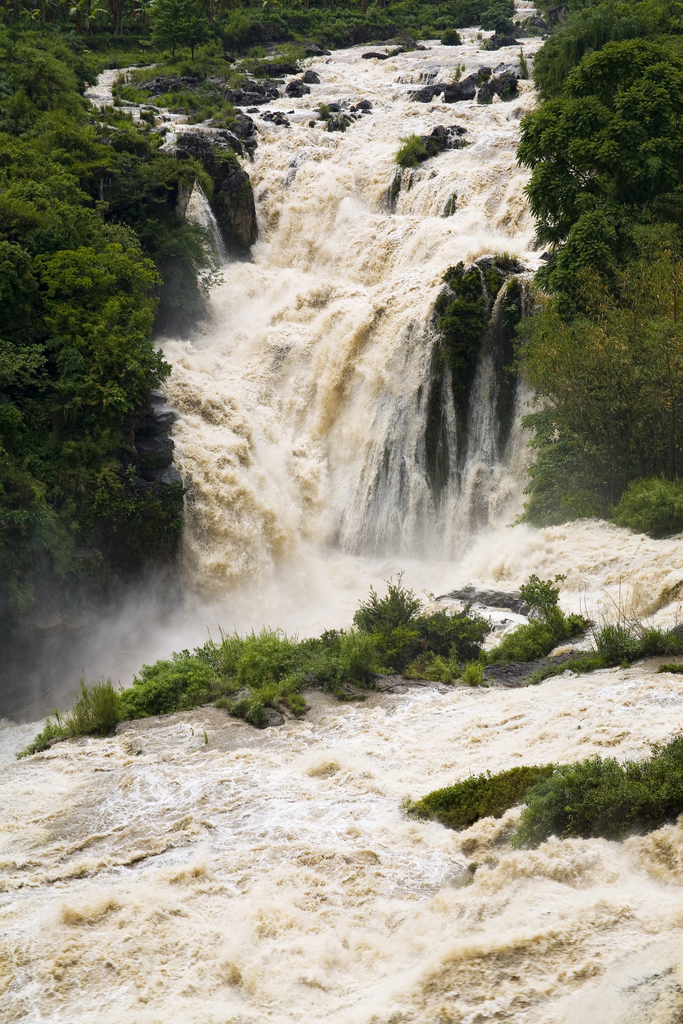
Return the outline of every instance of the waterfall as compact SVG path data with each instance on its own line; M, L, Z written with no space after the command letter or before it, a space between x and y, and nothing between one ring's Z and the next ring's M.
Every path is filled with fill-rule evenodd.
M251 173L261 234L251 261L225 266L223 283L212 292L208 320L189 342L169 338L163 347L174 369L167 393L180 414L174 433L177 458L188 487L185 556L188 577L204 592L219 594L245 581L266 580L277 568L299 563L308 549L421 558L438 550L444 559L458 558L478 528L509 523L521 509L525 459L521 418L526 398L517 387L508 442L490 444L497 431L492 361L484 352L473 390L466 464L454 453L460 442L449 420L448 401L441 403L453 461L439 490L430 477L425 439L437 339L432 312L447 267L505 250L516 255L530 272L539 262L533 247L534 228L523 193L527 177L514 160L520 119L535 103L532 84L523 80L516 100L487 105L411 101L414 83L460 59L469 73L498 57L481 51L471 31L463 47L412 51L387 61L363 60L357 50L341 51L315 64L322 82L298 101L287 97L269 105L289 112L290 129L256 118L260 139ZM387 198L396 171L395 154L406 134L428 134L437 125L465 127L466 148L446 151L404 174L390 213ZM319 102L340 101L346 108L365 97L373 107L342 134L308 126ZM539 44L529 39L527 54Z
M199 185L195 184L190 196L185 212L185 219L198 224L210 231L220 260L224 261L227 257L219 226L203 191Z

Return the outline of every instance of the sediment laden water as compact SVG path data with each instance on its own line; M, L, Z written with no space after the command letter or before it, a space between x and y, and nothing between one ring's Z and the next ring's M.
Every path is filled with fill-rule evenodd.
M486 417L495 398L487 366L482 366L472 394L472 438L461 474L452 472L440 501L435 502L426 467L425 432L434 352L433 305L448 266L502 251L517 253L529 269L539 264L538 254L530 251L535 230L522 191L528 175L514 163L520 117L534 106L533 85L522 80L518 99L489 105L411 102L408 95L425 75L447 83L460 61L471 71L484 64L516 63L517 50L486 53L472 40L460 48L434 46L386 61L364 60L356 49L314 63L322 82L300 100L280 99L271 108L294 109L289 130L259 120L259 145L251 172L261 233L252 262L226 265L223 284L212 292L208 324L188 341L169 340L164 349L174 369L167 393L181 415L174 432L179 466L189 483L185 556L188 575L203 591L219 594L246 581L266 581L274 570L299 561L306 545L318 550L330 544L346 552L424 557L437 548L445 560L461 554L475 518L479 528L509 521L521 507L525 438L519 424L526 396L519 391L511 439L502 452L492 445ZM456 124L466 129L467 148L445 152L418 168L404 171L393 215L389 198L401 137ZM320 102L370 99L374 108L342 134L307 126ZM442 216L454 195L456 212Z
M12 758L37 729L3 723L0 846L0 1019L56 1024L319 1024L475 1024L674 1024L683 1010L683 827L672 825L625 842L551 840L535 851L513 852L508 844L518 810L458 833L403 817L400 802L476 772L601 755L637 757L683 728L683 689L676 675L656 675L648 664L511 691L438 687L343 706L314 693L306 719L260 733L213 707L127 725L116 737L68 742L19 763ZM426 486L420 452L423 415L417 396L430 371L429 313L446 266L503 248L531 263L532 228L521 192L525 177L513 164L519 114L534 102L528 85L517 104L426 106L406 103L399 77L416 81L460 60L485 62L472 42L377 63L343 52L314 64L324 82L310 98L271 105L298 110L322 99L370 97L376 111L340 136L307 128L308 112L289 131L265 128L253 169L262 233L253 264L231 265L211 302L211 319L197 338L165 344L175 368L169 393L181 413L176 432L179 460L191 486L186 557L191 581L239 616L228 589L257 581L244 618L315 629L346 624L367 583L403 564L409 585L439 592L467 582L515 588L531 574L566 573L562 603L600 620L620 605L665 624L677 618L683 586L680 539L653 541L606 524L586 522L542 530L505 526L519 507L524 465L519 402L509 448L487 453L490 375L484 364L474 392L481 407L471 433L481 450L449 494L450 514L440 523ZM466 124L474 145L430 161L401 193L394 218L381 210L399 137L438 124ZM459 532L475 491L487 530L459 551ZM452 218L438 216L454 190L460 207ZM165 651L183 644L178 629Z

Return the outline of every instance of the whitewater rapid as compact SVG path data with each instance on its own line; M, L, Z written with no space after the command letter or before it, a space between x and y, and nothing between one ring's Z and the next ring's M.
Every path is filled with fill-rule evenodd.
M513 852L509 844L518 809L459 833L404 817L401 802L475 773L592 756L639 757L683 728L683 676L657 674L652 662L518 690L436 687L344 705L315 693L306 718L260 732L212 707L125 725L110 739L82 738L16 763L14 756L39 726L0 724L0 1020L57 1024L464 1024L673 1024L683 1012L683 827L673 825L625 842L551 840L536 851ZM482 449L437 510L425 486L420 451L423 411L417 397L430 371L432 306L446 266L506 248L534 269L533 228L522 192L526 177L513 161L520 115L534 105L532 87L523 81L519 100L487 106L409 103L408 83L452 74L454 64L514 63L519 52L482 53L472 32L463 45L365 62L356 49L311 62L323 81L309 97L270 104L290 113L291 130L261 124L253 177L261 234L252 263L229 264L211 299L207 322L189 339L166 339L178 463L189 487L184 561L191 597L176 618L152 629L143 603L100 631L118 680L147 661L204 639L206 626L279 626L309 634L349 624L359 598L398 569L425 600L467 583L511 591L535 572L545 578L563 573L562 606L601 621L618 607L664 625L678 621L683 585L680 537L658 542L600 522L581 522L541 530L509 525L522 506L527 454L520 420L530 398L520 390L511 441L500 458ZM392 216L385 204L400 136L456 123L467 127L472 146L440 155L413 173ZM315 102L364 96L374 111L339 135L307 127ZM483 516L479 535L461 526L476 493ZM439 216L454 191L460 204L454 217Z

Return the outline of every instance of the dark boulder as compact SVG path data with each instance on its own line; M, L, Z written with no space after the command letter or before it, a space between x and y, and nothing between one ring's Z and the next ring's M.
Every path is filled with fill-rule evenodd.
M262 63L259 69L263 75L273 78L278 78L287 75L295 75L301 73L301 67L294 63L282 62L273 62Z
M515 36L507 34L503 35L494 34L487 42L486 49L491 50L498 50L504 47L517 46L517 40Z
M335 113L339 113L342 109L339 103L332 102L327 105L329 111Z
M526 25L537 28L547 32L548 26L542 17L536 15L527 21Z
M161 436L143 437L136 440L135 446L139 459L140 470L147 470L168 468L172 465L173 457L174 442L170 438Z
M432 132L427 138L437 143L441 151L449 149L458 149L462 148L467 144L462 137L466 134L466 129L459 125L449 126L440 126L435 127Z
M246 80L243 89L238 89L226 88L224 95L227 100L237 106L258 106L268 102L269 100L279 98L279 90L274 86L265 86L258 82Z
M306 57L329 56L332 52L315 43L312 43L307 45L304 52Z
M180 87L180 79L176 76L156 76L151 79L139 85L139 89L149 91L153 97L176 90Z
M266 706L263 710L260 727L262 728L282 726L284 723L284 716L274 708Z
M411 100L426 103L431 102L434 98L442 94L445 102L450 103L475 99L476 92L476 82L470 78L464 82L459 82L444 84L437 84L426 86L411 94Z
M300 98L307 94L310 94L310 87L304 83L302 79L294 79L288 83L285 89L285 92L287 96L295 98Z
M549 19L552 24L559 24L563 23L567 20L569 12L568 7L566 3L562 3L549 9L548 13Z
M253 136L256 132L256 128L254 120L246 114L238 111L234 119L232 127L233 133L241 139L245 139Z
M383 60L387 59L392 55L389 53L383 53L372 51L362 54L362 59L371 59L373 58Z
M498 95L504 101L510 100L518 95L518 80L516 75L509 73L493 77L489 82L484 83L480 88L477 97L477 102L481 104L491 104L494 95Z
M356 105L356 109L360 111L368 111L372 109L372 102L366 99L361 99Z
M436 599L441 600L445 598L462 601L466 603L478 604L493 608L505 608L518 614L528 615L530 609L521 598L518 592L503 592L495 590L478 589L470 585L463 588L455 590Z
M302 81L306 84L310 85L313 84L320 84L320 79L318 75L315 71L309 69L305 71Z
M211 206L222 233L227 249L232 252L243 253L249 250L258 238L258 230L251 181L249 175L242 168L237 167L221 181L220 185L215 190Z

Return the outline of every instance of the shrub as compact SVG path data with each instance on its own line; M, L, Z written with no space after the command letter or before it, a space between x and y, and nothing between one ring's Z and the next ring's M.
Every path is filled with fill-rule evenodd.
M72 710L66 715L62 717L58 711L53 711L54 721L48 716L44 728L26 748L16 756L20 758L48 748L55 740L91 734L105 736L112 732L121 718L119 703L119 695L114 689L110 680L98 683L89 689L82 677L79 681L80 687L80 694Z
M522 815L519 827L513 839L513 846L520 848L537 846L551 836L566 837L621 839L632 833L641 833L657 828L680 813L683 808L683 736L678 736L664 746L654 746L651 759L626 761L623 765L611 758L594 757L574 765L558 766L551 776L538 781L526 795L527 806Z
M440 41L443 46L456 46L461 45L461 38L457 30L452 28L446 30L442 33Z
M657 670L658 673L670 673L683 674L683 665L678 664L674 663L664 663L659 666Z
M420 616L411 620L411 627L417 631L424 647L437 655L448 657L460 662L474 660L478 657L481 643L490 630L490 624L482 616L472 615L468 607L453 616L444 611L440 611L430 616Z
M557 605L559 597L559 588L553 585L563 580L565 576L557 575L554 581L540 579L534 573L520 589L520 595L539 618L519 627L502 639L501 643L489 652L488 659L490 663L506 661L531 661L545 657L559 642L584 633L589 623L582 616L574 614L565 615Z
M212 667L193 657L186 651L169 661L159 661L151 666L143 666L139 677L134 677L133 686L119 692L121 719L132 719L172 713L180 709L187 709L209 701L218 691L218 679Z
M683 531L683 481L679 479L671 480L659 477L635 481L625 492L614 509L612 516L615 523L641 533L645 533L655 538L665 537Z
M424 679L443 682L449 684L453 683L461 674L461 669L458 663L429 651L420 655L412 661L404 671L406 677L412 679Z
M396 161L401 167L408 168L416 167L421 163L433 156L438 150L434 149L424 142L421 136L414 134L401 139L402 145L399 149L396 155Z
M512 18L515 12L514 3L510 0L494 0L486 10L482 13L480 21L481 28L486 31L493 31L498 34L505 34L513 30Z
M529 787L552 774L555 765L541 766L519 766L493 775L489 772L466 779L449 787L434 791L417 801L408 803L405 807L406 813L415 817L434 820L452 829L468 828L480 818L490 816L499 818L510 808L522 803Z
M407 625L420 607L420 601L412 591L402 586L403 572L398 574L396 583L393 582L393 577L386 581L388 594L380 599L372 586L367 601L361 603L353 618L354 623L361 632L386 634L400 626Z
M461 681L463 685L470 686L481 686L484 682L484 666L478 662L470 662L465 668L462 674Z
M672 630L663 630L657 627L647 627L637 622L629 623L617 623L605 625L594 633L594 641L598 652L605 660L608 665L614 666L632 662L643 657L678 653L683 650L683 638Z

